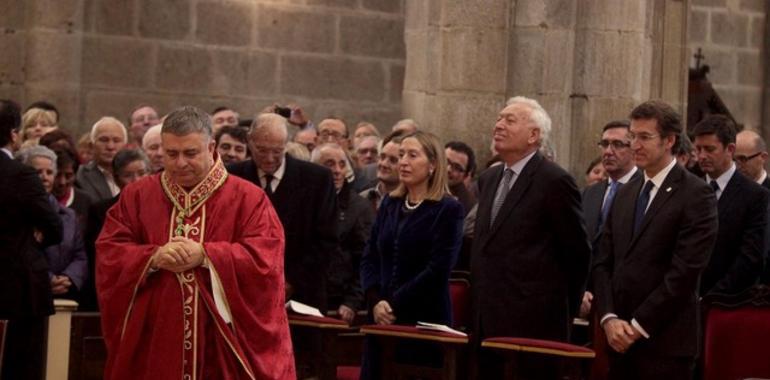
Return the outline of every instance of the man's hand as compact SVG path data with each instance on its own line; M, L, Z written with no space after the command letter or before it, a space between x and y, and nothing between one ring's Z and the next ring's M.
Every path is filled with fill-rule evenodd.
M591 309L593 297L592 293L588 291L586 291L583 296L580 308L579 315L580 318L586 318L589 316Z
M37 229L34 229L33 232L33 236L36 242L39 244L43 242L44 237L42 233L42 232Z
M72 285L71 279L65 275L59 276L55 274L51 280L51 285L53 295L57 295L66 294L69 290Z
M289 124L295 125L301 128L307 125L308 121L309 121L302 109L298 106L294 105L290 105L289 107L292 111L291 116L288 120Z
M350 324L352 323L356 313L353 309L343 304L344 305L340 305L337 311L339 317L347 323Z
M374 306L373 310L373 314L375 323L382 325L389 325L395 322L396 318L391 307L388 302L383 300L379 302Z
M604 322L602 326L607 337L608 344L618 353L625 353L630 347L641 335L631 324L618 318L613 318Z
M159 248L152 258L151 267L155 269L162 269L178 273L194 268L201 265L205 257L204 251L202 245L189 239L182 237L173 237L169 242Z

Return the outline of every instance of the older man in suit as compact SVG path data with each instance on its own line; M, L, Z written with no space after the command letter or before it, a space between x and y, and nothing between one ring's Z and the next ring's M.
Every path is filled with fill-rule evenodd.
M644 176L631 181L619 190L604 225L599 253L593 269L596 307L610 347L610 379L691 379L697 349L697 286L701 272L706 266L717 235L716 200L712 189L702 180L678 165L674 155L682 135L681 118L669 105L653 99L638 106L631 113L630 136L637 166L644 171Z
M757 280L762 269L765 232L767 220L768 191L736 170L736 165L732 159L735 148L736 129L732 120L722 115L711 115L698 123L693 130L695 147L699 165L706 175L706 182L714 189L718 202L719 227L717 240L708 265L703 273L700 285L700 294L717 293L737 293L753 285Z
M550 133L551 121L545 110L534 100L522 97L516 97L509 100L508 104L499 114L494 130L494 147L505 163L485 171L479 178L479 200L471 262L471 273L473 305L473 337L478 340L496 336L513 336L568 341L572 319L577 315L589 268L590 248L585 229L580 202L580 194L572 177L555 163L545 159L538 151ZM525 376L542 376L552 368L543 363L528 360L521 369ZM480 377L500 376L489 371L495 364L482 357L478 369L482 371Z
M592 256L596 258L598 250L598 243L601 236L601 230L618 189L634 178L638 177L640 173L635 166L634 155L628 135L630 124L627 120L610 121L603 128L602 137L598 144L602 152L601 161L609 178L586 188L583 193L582 204L586 220L587 232L592 245ZM590 311L593 298L589 276L589 286L583 297L580 316L586 316Z
M0 379L42 379L44 365L45 333L47 316L54 313L47 263L41 248L59 243L62 239L62 222L49 203L47 194L35 170L12 159L11 153L21 120L19 106L10 100L0 100L0 179L0 209L3 215L0 219L0 320L7 320L5 347Z
M80 167L76 176L76 186L86 192L94 202L110 199L117 195L120 190L113 176L112 169L112 161L117 152L126 145L127 133L125 126L118 120L112 117L103 117L93 125L90 135L94 157L92 161Z

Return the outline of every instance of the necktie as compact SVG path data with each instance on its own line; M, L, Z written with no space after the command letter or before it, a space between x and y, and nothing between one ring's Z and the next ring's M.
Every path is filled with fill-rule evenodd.
M607 217L615 195L621 184L616 181L610 181L610 185L608 194L602 207L599 226L602 226Z
M514 174L513 170L509 169L505 169L502 179L492 206L492 210L490 222L490 226L493 224L500 209L506 197L509 190L510 184Z
M718 184L715 180L711 180L710 183L711 188L714 190L715 195L717 195L717 199L719 196L719 192L720 188Z
M264 189L266 193L269 197L272 197L273 193L272 185L273 175L269 174L265 174L264 177L265 181L265 185Z
M637 234L640 227L648 205L650 197L650 192L654 185L650 180L646 181L642 190L640 194L637 199L635 214L634 227L634 235Z

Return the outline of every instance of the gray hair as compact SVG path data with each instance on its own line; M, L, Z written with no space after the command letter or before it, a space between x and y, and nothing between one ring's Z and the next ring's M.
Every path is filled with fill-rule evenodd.
M551 119L545 110L536 100L521 96L511 97L506 103L506 107L515 104L523 104L531 109L530 119L537 127L540 131L540 137L538 144L541 146L545 145L551 131Z
M253 136L257 134L275 132L277 132L284 137L284 143L288 142L288 138L287 119L275 113L264 113L257 116L250 127L249 136Z
M190 106L182 106L172 111L162 123L161 133L169 133L176 136L185 136L192 133L198 133L202 134L210 139L212 136L212 124L211 117L204 111L196 107Z
M149 128L145 133L142 140L142 148L146 144L150 137L154 135L160 135L162 127L162 124L158 124Z
M91 129L90 136L90 142L95 143L98 130L102 125L109 124L118 125L121 129L123 133L124 141L126 142L128 141L128 137L126 128L124 124L116 118L107 116L101 118L95 123L93 125Z
M15 156L17 160L21 162L22 164L30 166L33 158L40 157L49 159L52 163L53 171L55 176L57 169L57 158L56 153L47 147L40 145L34 145L22 149L17 152Z
M345 159L346 167L346 171L345 175L348 181L351 182L355 179L352 162L346 151L341 146L336 143L324 143L313 150L311 154L311 158L310 162L321 165L320 158L323 150L331 149L340 151Z

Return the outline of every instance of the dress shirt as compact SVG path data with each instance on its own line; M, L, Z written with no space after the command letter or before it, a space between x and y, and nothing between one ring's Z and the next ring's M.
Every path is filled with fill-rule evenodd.
M278 187L283 176L285 171L286 164L286 160L284 157L281 164L276 171L272 174L273 178L271 182L271 189L274 194L277 188ZM261 187L264 189L266 188L266 182L265 175L268 174L258 168L257 170Z
M623 176L616 181L617 182L622 185L626 184L633 176L637 171L638 170L636 166L633 166L631 170ZM605 203L609 194L610 188L610 186L614 180L610 179L608 179L608 185L605 191L602 204L603 208Z
M709 185L714 179L720 188L715 193L718 200L726 187L729 181L732 177L736 170L736 166L733 162L729 169L723 173L716 179L711 178L707 173L706 177L706 181Z

